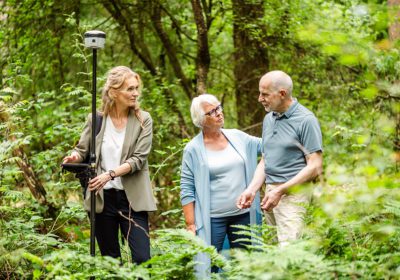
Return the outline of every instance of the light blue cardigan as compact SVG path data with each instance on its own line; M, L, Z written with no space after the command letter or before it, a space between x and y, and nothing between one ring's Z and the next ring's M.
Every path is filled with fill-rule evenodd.
M182 206L195 201L195 215L196 235L206 242L207 245L211 245L210 203L210 180L208 162L203 139L203 133L201 132L187 144L184 150L183 155L181 171L181 180L180 184L181 188L181 200ZM242 158L245 163L245 176L246 184L249 185L253 177L257 164L257 157L261 152L261 138L251 136L237 129L222 129L222 132L229 142ZM250 210L250 224L261 224L261 220L260 199L258 192ZM197 260L205 265L202 269L197 267L198 276L204 278L210 265L210 260L204 255L198 256Z

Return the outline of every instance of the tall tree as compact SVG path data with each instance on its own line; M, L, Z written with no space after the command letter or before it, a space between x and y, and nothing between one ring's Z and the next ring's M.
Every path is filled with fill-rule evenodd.
M258 83L260 76L268 70L269 66L267 47L267 40L266 27L263 25L264 7L262 0L250 1L232 0L233 10L233 32L234 54L234 72L236 87L236 98L238 119L239 125L243 128L253 124L257 122L261 122L265 113L257 100L258 94Z
M202 94L206 92L207 84L207 77L210 64L210 58L208 42L208 28L207 23L205 17L203 13L203 9L207 15L207 10L206 1L203 1L203 8L202 6L199 0L191 0L193 10L194 18L196 24L198 36L197 37L197 46L196 69L196 76L197 78L196 91L198 94Z

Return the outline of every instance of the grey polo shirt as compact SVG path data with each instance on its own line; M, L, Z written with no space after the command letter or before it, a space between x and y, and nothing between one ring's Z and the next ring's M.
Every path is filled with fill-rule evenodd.
M266 184L276 183L282 183L286 182L298 174L306 165L306 161L305 156L314 152L322 151L322 136L320 127L317 119L312 112L293 99L293 103L287 111L280 115L274 112L268 113L265 117L263 123L262 144L262 151L264 156L265 162Z

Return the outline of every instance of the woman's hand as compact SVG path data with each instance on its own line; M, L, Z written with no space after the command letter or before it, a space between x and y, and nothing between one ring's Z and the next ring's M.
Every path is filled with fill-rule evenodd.
M253 201L255 197L256 193L248 189L246 189L238 198L236 202L236 204L237 208L241 209L245 209L250 208Z
M100 191L105 185L105 184L111 180L111 177L109 173L107 172L105 172L90 180L89 183L88 187L90 191L96 191L96 196Z
M73 151L70 156L66 156L63 160L63 164L68 163L76 163L81 161L81 158L79 154L75 151Z
M194 211L195 207L195 203L194 201L182 206L183 207L183 213L185 218L186 230L190 232L194 235L196 235L195 216Z

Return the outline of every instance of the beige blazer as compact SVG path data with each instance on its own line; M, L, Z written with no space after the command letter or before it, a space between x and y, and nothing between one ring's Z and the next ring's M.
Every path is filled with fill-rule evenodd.
M128 163L131 167L131 172L121 177L122 184L132 208L135 212L142 211L153 211L157 210L155 200L152 191L149 173L147 158L150 152L152 143L152 119L149 113L144 111L140 111L143 122L143 129L140 125L140 121L136 117L132 109L128 116L125 137L123 145L120 163ZM92 118L90 113L78 143L74 150L84 159L89 153L89 147L91 136L91 130ZM101 154L101 147L103 140L104 133L107 121L103 120L101 129L96 138L96 163L97 175L102 173L100 166ZM96 213L102 213L104 205L104 194L102 189L96 197ZM84 206L87 211L90 211L90 191L87 189Z

